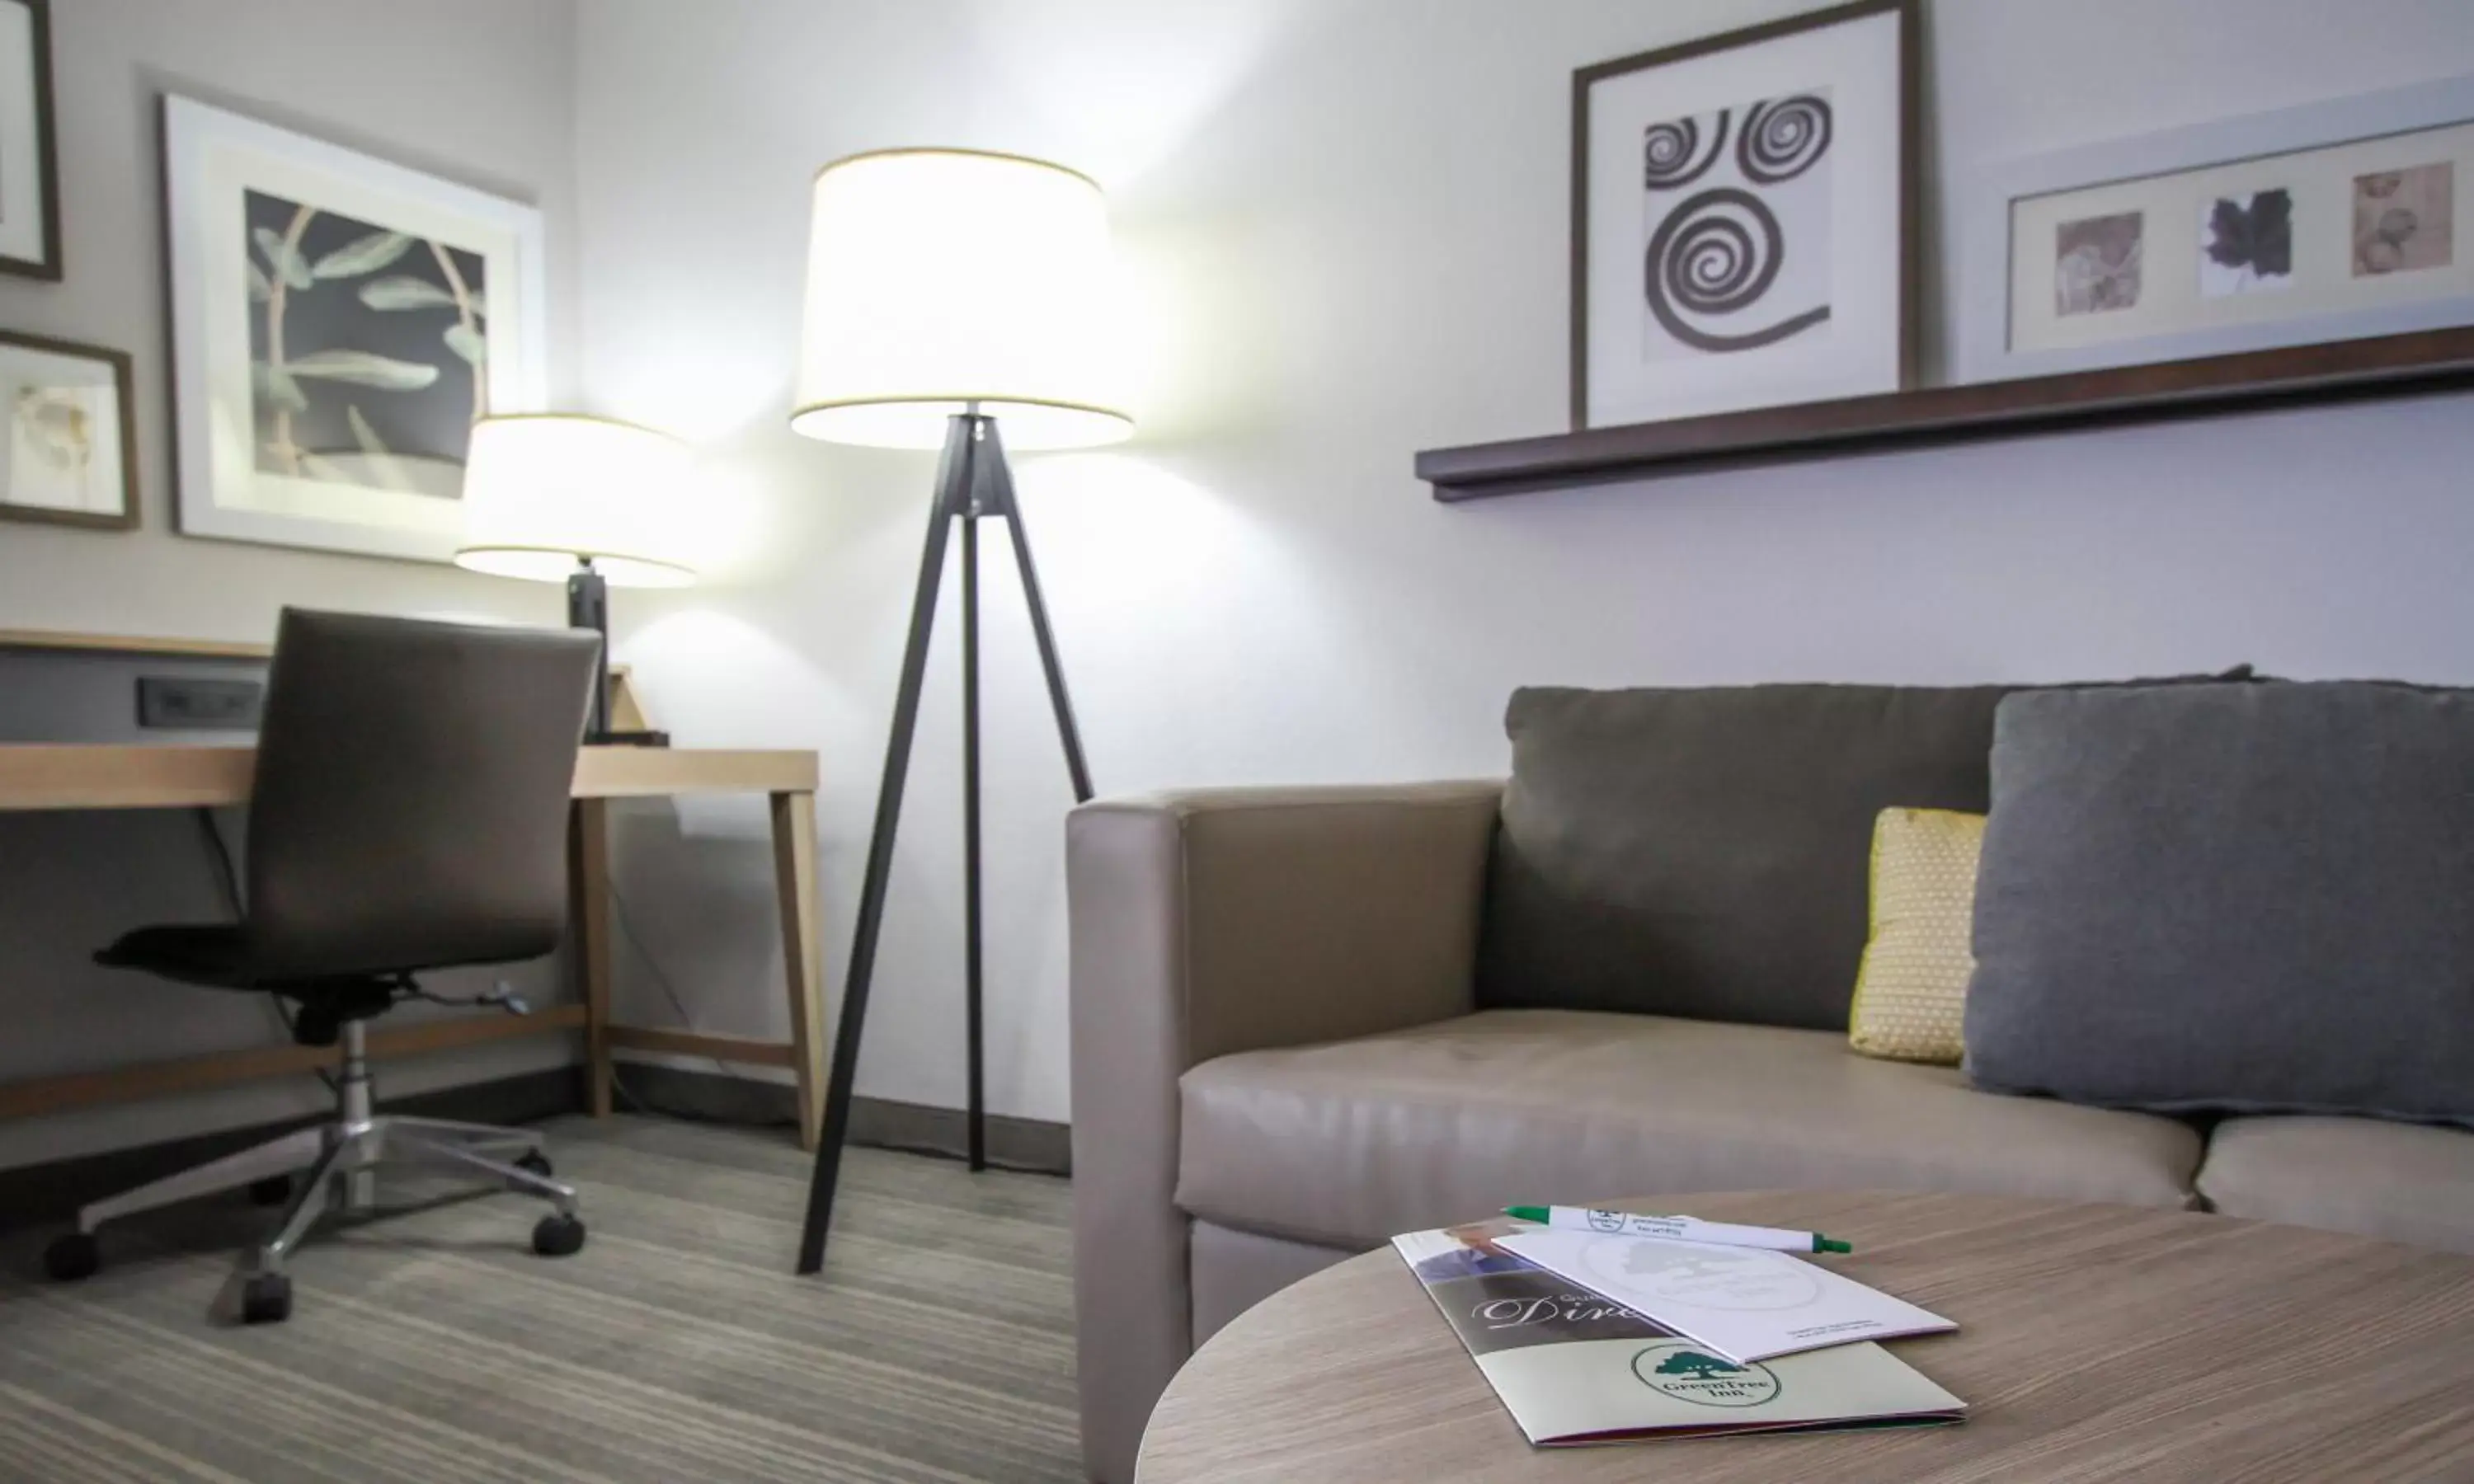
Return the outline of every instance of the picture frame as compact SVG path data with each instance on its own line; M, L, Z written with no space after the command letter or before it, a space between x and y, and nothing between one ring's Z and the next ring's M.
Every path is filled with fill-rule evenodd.
M50 0L0 0L0 274L58 282L63 275L50 26Z
M2474 324L2474 77L2462 77L2209 123L2001 163L1982 172L1960 195L1959 304L1954 371L1962 383L2179 360ZM2451 197L2445 233L2429 220L2433 196ZM2381 226L2411 220L2416 227L2392 244ZM2081 271L2065 286L2061 266L2075 251ZM2265 269L2253 262L2252 240L2268 244ZM2378 260L2356 261L2358 236Z
M1576 69L1572 86L1570 417L1576 430L1902 390L1914 382L1918 276L1920 28L1916 0L1855 0L1835 7Z
M127 351L0 330L0 413L5 413L6 443L0 446L0 518L99 529L131 530L139 525L132 357Z
M450 562L461 533L462 464L473 421L485 415L541 409L547 376L543 215L531 205L180 96L162 101L165 212L171 288L178 530L185 535L433 562Z

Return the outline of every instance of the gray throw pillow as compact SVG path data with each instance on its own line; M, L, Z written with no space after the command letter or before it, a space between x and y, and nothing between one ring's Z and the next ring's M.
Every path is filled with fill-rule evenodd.
M1977 965L1965 1010L1966 1070L1984 1088L2162 1111L2310 1112L2474 1123L2474 693L2363 682L2020 692L2000 705L1992 758L1993 802L1979 867L1973 939Z
M1891 804L1983 811L1994 709L2009 688L1779 684L1698 689L1518 689L1506 715L1514 758L1489 878L1477 993L1482 1006L1623 1011L1843 1030L1867 930L1867 860L1875 817Z

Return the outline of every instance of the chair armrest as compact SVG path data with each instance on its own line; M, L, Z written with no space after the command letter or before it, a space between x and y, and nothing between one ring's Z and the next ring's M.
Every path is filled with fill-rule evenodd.
M1128 1480L1149 1409L1191 1349L1186 1220L1174 1205L1179 1135L1177 1078L1192 1065L1233 1052L1373 1034L1466 1014L1472 1008L1479 911L1502 784L1483 781L1389 786L1190 791L1095 802L1077 809L1067 822L1077 1291L1086 1466L1099 1480Z

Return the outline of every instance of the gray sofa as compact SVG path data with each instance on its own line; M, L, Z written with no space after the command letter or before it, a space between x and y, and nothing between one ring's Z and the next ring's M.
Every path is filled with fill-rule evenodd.
M1959 1070L1856 1057L1839 1028L1546 1006L1484 986L1479 948L1504 785L1469 782L1410 786L1186 792L1086 804L1069 820L1077 1300L1084 1457L1094 1479L1126 1484L1152 1404L1194 1348L1249 1305L1284 1285L1400 1232L1476 1217L1511 1203L1758 1187L1882 1187L1990 1192L2219 1210L2474 1252L2474 1136L2450 1129L2326 1117L2235 1117L2212 1124L1973 1090Z

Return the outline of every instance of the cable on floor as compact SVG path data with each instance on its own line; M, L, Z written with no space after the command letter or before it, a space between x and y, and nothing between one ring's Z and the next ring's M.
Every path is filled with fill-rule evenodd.
M615 921L636 956L669 1003L683 1028L694 1031L694 1019L671 979L636 927L625 898L614 880L607 885ZM653 1107L627 1086L614 1060L611 1074L614 1090L637 1111L694 1122L747 1127L742 1120ZM717 1075L741 1081L725 1061L716 1057L707 1057Z

